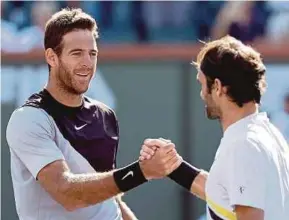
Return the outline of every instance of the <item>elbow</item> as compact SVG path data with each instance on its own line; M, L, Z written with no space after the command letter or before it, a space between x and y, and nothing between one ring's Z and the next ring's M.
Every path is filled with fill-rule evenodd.
M62 205L65 209L65 210L69 212L72 212L78 209L74 206L62 204Z
M63 207L67 212L71 212L75 211L80 208L81 208L85 207L81 205L76 202L77 201L69 200L71 201L63 202L61 204Z
M75 204L73 205L69 205L63 206L67 212L72 212L81 208L84 208L85 206Z
M85 208L85 207L89 206L89 205L85 203L78 200L79 201L75 201L67 203L63 203L62 205L66 211L71 212L72 212L81 208Z
M63 183L59 188L59 196L60 194L58 201L66 211L71 212L72 212L80 208L82 208L86 206L83 201L80 197L75 195L75 193L72 189L71 184L67 183Z

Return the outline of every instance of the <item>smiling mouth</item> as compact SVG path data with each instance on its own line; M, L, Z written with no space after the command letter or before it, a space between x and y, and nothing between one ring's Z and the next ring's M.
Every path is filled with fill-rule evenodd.
M89 73L76 73L77 76L80 76L85 77L89 75Z

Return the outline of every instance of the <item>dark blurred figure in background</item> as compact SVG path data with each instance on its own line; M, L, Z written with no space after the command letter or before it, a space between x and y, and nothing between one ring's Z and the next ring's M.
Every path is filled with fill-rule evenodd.
M269 16L269 11L267 7L266 2L248 1L227 1L224 6L220 11L216 19L216 23L212 29L212 38L217 39L224 36L228 34L244 42L248 42L257 41L265 37L266 33L266 26L267 20Z
M141 42L146 42L149 40L148 37L148 28L145 22L144 17L143 8L144 2L142 1L133 1L132 4L132 9L131 13L132 19L132 24L135 29L138 41Z
M196 29L195 30L197 39L204 40L205 40L211 37L211 30L214 24L214 22L218 14L218 13L224 5L224 1L196 1L191 13L192 24L192 28Z

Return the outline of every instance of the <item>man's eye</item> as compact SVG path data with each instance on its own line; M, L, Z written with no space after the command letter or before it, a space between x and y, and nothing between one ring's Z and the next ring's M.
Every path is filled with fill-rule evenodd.
M76 52L76 53L71 54L74 56L78 56L82 53L79 52Z

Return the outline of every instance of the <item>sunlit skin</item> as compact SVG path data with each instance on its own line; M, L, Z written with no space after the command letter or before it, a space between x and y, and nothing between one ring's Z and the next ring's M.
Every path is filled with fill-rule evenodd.
M206 77L203 72L199 69L197 76L197 80L201 85L201 90L200 95L205 104L206 114L209 119L219 119L221 124L224 131L232 124L241 119L255 112L258 112L259 107L258 104L253 101L246 103L245 102L241 108L235 103L231 99L227 94L227 88L223 85L219 79L215 79L212 86L210 93L207 85L207 81Z
M205 76L200 70L197 75L197 80L201 85L201 89L200 96L203 101L204 101L205 105L206 113L208 118L211 119L220 119L221 117L221 111L219 107L216 104L213 98L213 95L212 90L210 94L207 85L207 81Z
M63 104L70 106L80 106L83 94L88 90L90 82L96 70L98 49L96 42L92 32L88 30L75 30L64 35L62 41L63 48L61 54L58 56L51 48L47 49L45 53L47 62L51 67L49 79L46 89L50 92L53 97Z

